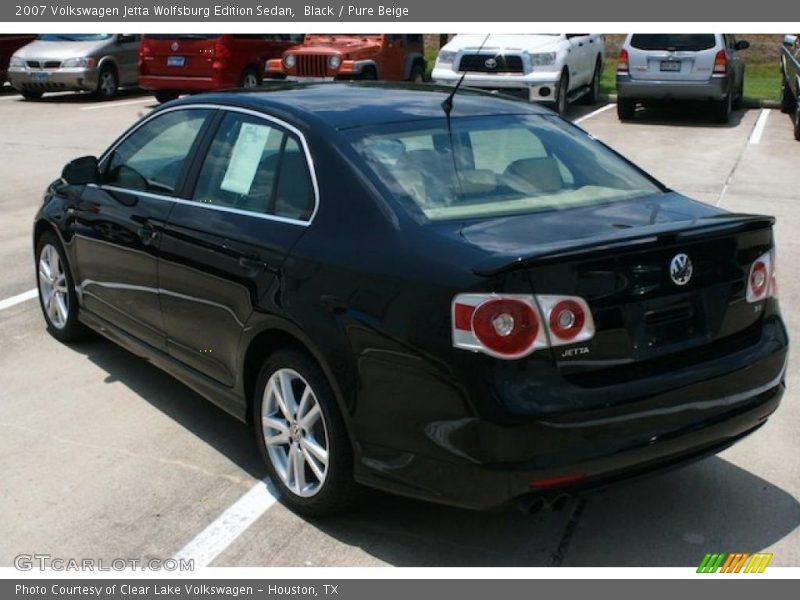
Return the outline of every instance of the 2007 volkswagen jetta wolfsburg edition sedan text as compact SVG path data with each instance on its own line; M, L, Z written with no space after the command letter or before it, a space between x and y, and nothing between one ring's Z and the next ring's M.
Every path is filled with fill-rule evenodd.
M362 485L454 505L483 509L512 501L537 503L686 462L718 451L760 427L777 407L783 392L788 340L776 297L772 217L728 213L670 191L614 152L545 108L480 92L428 86L343 83L277 86L269 91L219 93L179 100L154 111L132 127L101 156L73 160L48 189L34 225L34 244L41 302L48 329L59 341L74 341L90 327L165 370L236 417L253 423L258 447L285 502L299 512L321 515L352 504Z

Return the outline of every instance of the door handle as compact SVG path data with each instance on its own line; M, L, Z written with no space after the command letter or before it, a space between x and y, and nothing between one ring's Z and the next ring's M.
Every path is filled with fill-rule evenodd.
M248 270L255 271L259 271L265 269L268 265L264 262L256 259L245 257L240 257L238 262L241 267Z

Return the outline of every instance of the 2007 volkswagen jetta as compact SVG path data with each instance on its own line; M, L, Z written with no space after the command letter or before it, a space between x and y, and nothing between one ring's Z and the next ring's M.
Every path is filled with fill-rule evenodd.
M546 109L493 95L427 86L316 84L186 98L155 110L122 135L102 156L77 158L48 189L34 224L34 242L41 306L52 336L69 343L92 329L156 364L231 414L251 423L271 477L288 505L305 514L326 514L351 505L362 485L454 505L481 508L574 492L684 463L718 451L757 429L777 407L783 392L788 340L776 297L772 217L728 213L672 192L592 137Z

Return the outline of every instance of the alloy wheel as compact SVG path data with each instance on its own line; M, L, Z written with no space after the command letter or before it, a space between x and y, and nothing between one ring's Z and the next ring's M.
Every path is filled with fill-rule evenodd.
M114 73L109 70L101 73L100 90L101 94L105 97L110 97L115 95L117 86L115 77Z
M275 471L290 492L301 497L310 497L316 495L325 483L329 464L329 439L325 417L315 393L306 380L293 369L284 368L274 372L269 379L265 388L262 406L262 433L270 461Z
M243 88L254 88L259 85L257 76L253 73L246 73L243 78L242 85Z
M60 330L66 326L69 315L69 299L66 276L59 254L55 247L51 244L47 244L41 249L38 266L38 276L39 290L48 320L53 327Z

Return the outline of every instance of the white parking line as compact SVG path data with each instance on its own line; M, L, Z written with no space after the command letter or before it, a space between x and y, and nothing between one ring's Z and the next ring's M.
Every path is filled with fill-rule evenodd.
M599 114L608 110L614 107L615 105L614 103L610 103L597 109L573 121L576 124L588 119Z
M43 98L48 98L56 96L73 95L77 92L67 91L62 92L57 92L47 93ZM15 93L10 95L0 97L0 101L5 100L14 100L25 101L21 95Z
M767 120L771 111L765 108L760 113L754 128L749 139L749 144L755 145L759 144L767 122Z
M100 103L89 106L81 107L80 110L85 111L98 110L100 109L111 108L152 102L156 101L151 97L127 101L125 101Z
M276 494L269 480L261 480L177 553L173 555L175 559L194 559L195 568L206 567L267 510L277 501Z
M37 289L32 289L17 295L0 301L0 310L6 309L18 304L37 297L38 293Z

